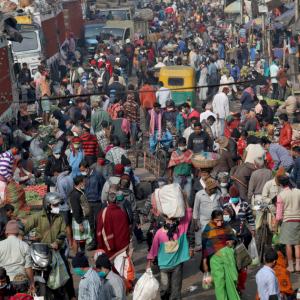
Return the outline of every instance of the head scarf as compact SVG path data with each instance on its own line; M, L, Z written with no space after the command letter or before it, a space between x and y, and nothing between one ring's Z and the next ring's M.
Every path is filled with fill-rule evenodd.
M74 146L73 145L73 143L77 142L76 143L80 142L79 143L81 142L81 138L77 137L74 137L72 140L72 144L71 144L73 155L73 157L75 157L75 153L76 153Z
M61 152L61 148L57 146L53 148L52 151L53 154Z

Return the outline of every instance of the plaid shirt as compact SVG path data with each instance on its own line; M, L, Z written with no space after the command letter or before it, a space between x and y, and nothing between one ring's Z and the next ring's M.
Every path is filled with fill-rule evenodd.
M127 157L127 151L119 147L114 147L108 151L106 155L106 159L110 161L110 162L116 164L114 165L121 163L121 159L122 155L126 155L124 156Z
M134 101L134 97L133 94L129 94L126 101L123 106L124 114L125 114L124 116L130 123L137 122L140 124L140 109L138 104Z
M16 295L8 299L11 300L34 300L34 299L31 295L23 294L16 294Z
M99 147L97 139L95 135L93 134L86 134L81 136L82 144L82 148L84 151L86 156L87 155L93 155L97 156L99 151Z
M79 291L78 300L85 300L89 299L90 300L99 300L104 299L103 293L103 289L100 277L99 276L95 270L91 267L90 268L84 275L81 279L79 286Z

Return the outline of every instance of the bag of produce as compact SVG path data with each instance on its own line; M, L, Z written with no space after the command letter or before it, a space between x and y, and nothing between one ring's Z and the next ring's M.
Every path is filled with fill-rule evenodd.
M155 299L157 291L158 291L159 287L159 283L155 277L154 277L151 269L148 269L137 282L135 286L133 296L133 300L139 300L143 299L144 300L148 300Z
M160 189L156 189L155 192L155 198L157 209L158 210L160 214L168 216L168 218L180 218L184 216L185 214L185 205L182 193L182 191L179 184L178 183L175 183L167 185L164 186Z
M151 20L152 22L153 18L153 11L150 9L142 9L139 14L139 18L143 19L144 20L149 20L149 21Z
M214 287L214 283L212 278L210 272L205 272L203 277L202 284L203 289L205 289L206 290L211 288Z
M251 257L252 261L251 265L256 266L254 265L260 266L260 263L257 249L256 245L255 238L253 237L248 247L248 251Z

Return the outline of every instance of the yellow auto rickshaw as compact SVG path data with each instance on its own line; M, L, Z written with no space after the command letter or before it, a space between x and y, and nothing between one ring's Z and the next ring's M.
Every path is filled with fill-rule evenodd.
M195 70L191 67L187 66L167 66L160 69L159 76L159 81L163 81L164 87L171 89L172 98L174 101L176 106L182 104L187 101L187 97L190 96L189 103L192 107L194 102L195 96ZM159 98L158 101L159 103Z

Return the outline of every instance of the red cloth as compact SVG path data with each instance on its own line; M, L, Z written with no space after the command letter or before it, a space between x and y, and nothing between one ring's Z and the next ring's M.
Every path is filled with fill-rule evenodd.
M267 159L267 160L269 164L271 170L273 170L274 162L272 159L271 154L270 156L269 152L267 152L267 157L266 155Z
M172 7L168 7L165 11L165 14L172 14L173 12L173 11Z
M82 144L82 148L85 153L85 155L93 155L96 157L97 157L99 150L98 140L94 134L90 134L88 133L86 134L81 136Z
M130 233L127 216L126 212L121 209L115 204L111 204L99 213L98 218L97 234L98 246L99 249L104 249L108 256L110 260L111 260L125 251L129 245L130 241Z
M237 290L245 290L245 283L247 279L247 268L243 269L242 271L238 272L238 283Z
M239 123L239 120L233 120L235 121L230 122L228 126L231 129L229 130L226 126L225 125L224 131L224 135L226 138L230 138L231 137L231 133L233 132L229 131L232 130L235 128L237 128Z
M279 145L283 146L284 147L288 150L291 150L292 133L292 129L290 124L288 122L281 130L279 140Z
M106 61L106 69L110 72L110 76L112 76L112 66L110 62L108 61Z

